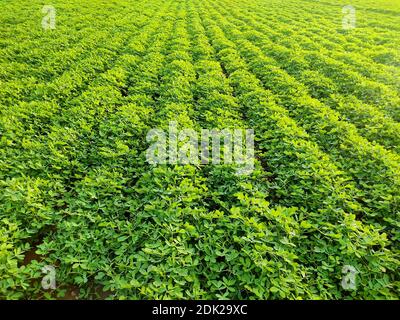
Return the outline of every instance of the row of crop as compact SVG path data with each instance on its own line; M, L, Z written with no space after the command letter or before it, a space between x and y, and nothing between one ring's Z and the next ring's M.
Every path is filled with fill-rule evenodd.
M248 176L238 176L226 167L211 166L207 173L206 185L211 192L214 211L209 214L213 222L211 228L208 220L196 224L196 232L209 235L196 246L198 256L213 263L205 263L202 271L207 282L211 297L244 299L253 298L263 299L290 298L297 298L305 293L307 286L302 274L306 273L306 266L298 264L292 245L298 234L299 222L295 220L296 208L271 208L268 201L268 180L270 174L262 168L260 161L255 160L254 171ZM243 117L243 111L233 94L233 90L220 65L216 58L216 53L207 38L197 9L190 3L191 18L189 24L192 37L192 49L197 78L193 91L199 122L203 127L222 129L226 128L243 130L249 129ZM244 234L245 238L238 236Z
M14 247L23 246L26 250L28 241L32 245L42 237L44 249L42 253L50 264L61 262L66 263L58 270L61 283L71 283L70 265L68 263L68 256L64 257L57 254L50 255L51 250L46 252L46 245L68 246L68 242L63 242L62 235L68 235L68 229L77 221L69 221L68 217L80 216L89 206L82 200L92 194L93 190L90 184L91 178L101 171L101 160L109 159L108 145L112 145L116 150L109 153L123 156L126 152L126 146L119 140L109 141L104 134L110 130L105 122L101 127L99 121L106 118L109 113L123 102L119 87L123 85L125 76L121 70L133 65L128 55L120 55L120 61L116 60L117 65L106 72L99 75L89 88L77 98L65 101L60 110L52 110L53 105L43 103L31 104L31 109L26 110L27 116L23 118L27 123L23 131L22 145L17 148L10 149L20 140L11 141L3 140L8 145L2 156L2 169L6 170L3 165L6 158L11 168L3 175L9 179L2 181L5 192L1 198L2 208L2 217L12 217L21 227L18 233L24 238L28 237L32 239L21 243L15 240ZM14 291L16 295L28 295L30 291L24 292L17 284L10 284L10 277L2 282L5 286L0 294L6 296ZM150 29L144 28L144 32L154 33L160 27L156 16ZM140 128L141 119L129 116L128 125ZM134 106L128 105L120 109L125 118L131 114ZM46 127L42 134L31 128L35 122ZM3 122L14 118L18 124L17 113L12 115L9 109L9 114L2 117ZM27 268L23 267L19 269L20 274L24 274L25 270L34 271L36 264L30 263ZM51 226L57 224L56 233L48 232L46 225ZM107 176L113 175L112 165L109 172L104 172L105 179L99 174L100 179L107 180ZM116 180L105 187L115 185L121 177L114 173ZM13 134L11 126L5 134ZM157 10L160 3L153 3ZM142 109L144 119L147 113ZM82 219L87 220L84 214ZM90 200L89 205L94 202Z
M33 66L34 62L44 59L56 49L60 49L71 46L81 40L80 33L84 34L85 29L80 32L71 32L67 34L54 30L46 32L41 29L33 27L31 24L36 24L40 26L41 19L39 15L32 16L31 13L18 6L18 4L14 4L14 12L11 14L19 16L24 20L24 23L14 25L7 21L7 16L2 16L2 28L1 55L0 60L2 63L6 62L17 62Z
M272 65L280 65L276 63L272 60L268 60L266 59L264 60L266 64L270 63ZM254 38L254 33L250 32L249 31L250 36L250 40L253 35ZM391 128L391 134L395 135L394 134L394 128ZM272 51L273 51L272 49L269 53L268 51L268 55L272 55L273 54ZM258 70L264 70L261 66ZM396 201L393 201L394 205L396 205ZM395 172L396 172L396 169L392 170ZM228 15L225 15L225 17L228 17ZM378 181L379 179L379 174L378 176ZM387 201L391 201L390 199ZM395 163L395 161L392 162ZM397 210L393 211L396 212L396 211ZM269 33L264 33L267 34ZM378 120L377 118L376 121ZM246 35L248 35L247 33ZM256 43L257 45L257 42ZM279 59L279 56L278 57Z
M399 152L399 144L400 140L399 131L399 123L386 115L372 105L363 102L351 94L338 94L337 85L335 81L319 73L318 69L314 70L309 67L310 63L306 61L300 52L293 53L288 49L273 45L263 43L261 47L263 52L277 61L277 65L300 82L305 85L310 95L319 100L331 108L338 111L342 116L342 118L349 121L355 125L359 131L361 135L372 141L376 141L381 144L387 149ZM338 99L341 101L339 104Z
M243 55L249 64L250 70L260 79L265 87L274 93L279 104L288 109L290 115L309 132L313 138L356 182L358 187L364 194L363 198L364 207L371 208L370 216L375 217L383 225L393 226L392 232L396 234L397 225L398 203L399 166L398 155L390 153L378 145L373 145L358 135L357 131L354 126L340 119L340 114L325 106L317 100L310 97L305 87L279 68L274 65L275 63L268 58L239 31L234 29L233 24L225 23L223 29L235 42L240 44L239 52Z
M39 128L45 124L40 121L50 118L56 111L58 107L51 103L20 104L12 108L4 106L1 111L2 146L1 153L1 171L4 178L1 182L2 187L1 202L1 229L7 236L7 225L13 225L11 244L5 239L5 249L2 253L2 261L5 260L5 266L10 267L1 280L1 296L11 298L24 296L23 290L30 291L29 278L40 275L40 268L35 268L34 263L29 267L21 266L24 256L20 253L25 252L40 238L45 226L56 218L55 210L64 203L61 197L66 191L65 186L56 179L50 179L35 177L38 172L46 173L46 165L38 152L43 151L43 145L33 128L36 124Z
M352 183L348 181L341 171L321 152L316 144L312 142L306 132L297 126L293 120L288 117L288 112L274 103L269 93L263 89L259 80L246 69L246 65L236 51L236 46L227 39L217 25L223 25L223 18L212 14L212 7L206 4L202 13L206 28L218 53L219 58L229 76L239 102L247 108L247 116L260 140L260 147L264 151L262 155L274 175L275 188L273 197L277 203L303 208L300 239L296 252L301 263L309 266L307 277L310 295L317 294L321 297L339 297L344 293L335 285L336 278L331 274L338 271L340 263L351 261L363 269L366 277L361 280L367 288L373 288L373 283L379 283L379 279L382 275L379 267L374 264L385 266L394 271L397 263L386 248L381 250L385 257L378 263L373 248L368 246L377 240L383 247L390 246L384 235L379 235L373 227L364 225L357 221L355 216L363 212L363 208L356 202L357 192ZM387 278L395 279L395 274L389 271L387 275L383 276L385 284L373 294L369 289L356 293L365 297L383 294L394 295ZM374 240L368 244L368 238L373 234ZM323 289L325 285L332 289L328 291ZM367 259L360 262L360 255Z
M267 227L253 219L244 219L238 213L239 208L233 208L234 217L224 218L218 210L210 212L204 206L210 196L207 192L207 185L202 174L192 166L164 166L149 168L145 171L137 170L138 163L134 163L135 174L138 178L131 193L126 222L118 220L108 221L103 217L84 212L94 224L92 233L79 234L79 239L75 239L74 246L83 251L81 256L66 254L75 267L78 281L89 282L94 277L96 281L104 284L106 288L116 292L119 297L127 296L131 298L146 297L171 298L184 297L247 297L251 291L255 297L264 296L263 281L258 281L257 267L247 256L250 252L241 253L245 257L238 257L239 250L233 250L232 237L238 244L248 242L239 239L239 235L243 233L247 234L255 228L259 231L258 238L262 239ZM131 78L131 93L135 95L142 94L155 110L152 117L151 125L167 130L170 120L176 120L184 127L193 127L194 106L191 102L195 97L191 96L196 70L191 57L193 47L188 42L186 15L179 11L175 15L176 22L172 38L166 51L165 65L160 71L150 58L155 56L155 52L148 56L146 64L152 70L147 70L145 65L138 76ZM100 261L96 267L103 271L94 274L95 263L87 259L88 245L100 251L107 246L113 257L113 268ZM243 293L239 293L234 289L241 284L235 282L223 262L219 260L225 257L230 261L229 265L241 281L248 284ZM77 234L86 224L82 220L79 224L71 225L71 219L66 227L65 237ZM271 215L276 215L279 221L286 222L283 214L292 214L293 210L276 209L267 212ZM102 171L97 173L96 177L105 176L100 182L114 186L113 179ZM151 103L154 90L159 80L160 89L157 95L157 104ZM225 170L219 173L217 168L213 180L208 182L213 186ZM259 198L257 208L259 213L265 211L266 205ZM248 206L255 200L245 197L240 201ZM281 248L278 253L288 259L292 257ZM118 228L118 238L114 239L114 232L109 228ZM135 85L140 79L143 75L147 85L142 82L139 86ZM61 256L65 253L60 245L56 254ZM96 182L86 179L86 183L95 188ZM200 236L202 240L194 247L192 242ZM289 231L290 220L281 228ZM242 275L243 266L247 266L250 270ZM289 285L282 289L281 295L288 291ZM223 196L216 192L213 196L217 199ZM253 252L253 257L258 257L261 252ZM174 85L178 80L183 84L178 87ZM117 212L122 210L118 206L115 216L120 217ZM248 244L245 248L251 249L254 245ZM233 176L226 171L225 176ZM209 234L217 236L209 239ZM153 77L147 78L150 71ZM268 251L276 254L272 248ZM104 230L97 230L100 225ZM106 235L112 240L105 240ZM210 279L203 279L207 274ZM276 287L278 279L274 279ZM100 256L107 253L99 252ZM237 263L237 259L244 265Z
M42 57L38 58L38 61L31 64L27 63L21 63L16 61L10 62L5 62L1 65L4 67L0 77L6 81L12 79L15 83L21 79L28 77L37 82L49 82L72 66L72 64L83 59L87 54L89 52L97 47L101 46L114 35L109 31L95 31L92 29L85 29L85 33L80 37L76 36L76 40L74 44L70 44L64 49L60 50L58 49L48 50L46 54ZM111 21L118 18L123 18L118 15L114 15L111 19ZM40 52L46 51L44 48L39 48ZM23 57L22 58L23 61L28 60Z
M305 1L301 1L301 6L298 0L295 0L283 7L279 7L279 2L275 2L275 14L277 8L281 8L284 17L288 17L288 20L293 18L294 14L297 19L292 23L296 24L296 21L304 21L307 16L312 22L319 25L316 31L323 30L331 30L331 35L327 37L334 42L337 34L342 33L350 42L354 42L364 48L373 48L373 46L381 44L382 40L387 42L388 47L395 48L399 43L396 37L396 33L399 29L395 16L381 15L366 11L361 7L354 6L356 18L356 28L346 32L342 29L342 22L345 15L342 11L343 5L338 5L331 7L325 4L319 5ZM255 8L254 2L248 1L248 4L252 5L253 9ZM290 11L290 16L285 15L285 11ZM268 7L261 7L261 12ZM372 35L379 35L379 38Z
M342 6L337 6L329 15L325 7L307 7L307 3L298 4L296 0L292 5L280 6L279 1L267 6L257 6L257 3L249 1L244 4L228 7L245 8L247 13L251 12L255 14L260 14L260 17L271 17L271 25L275 20L280 22L280 24L286 26L291 30L293 25L296 31L291 34L295 37L298 32L314 31L309 43L321 33L327 34L323 41L331 42L331 46L341 42L349 51L353 51L365 53L369 53L373 50L396 50L396 46L399 42L396 38L396 24L386 18L382 20L382 30L377 27L369 27L363 24L364 20L359 18L355 29L346 31L342 29L342 23L344 16L342 13ZM369 21L375 20L373 16ZM356 11L356 20L358 14Z
M117 257L120 276L111 287L127 297L186 298L247 297L251 291L256 297L263 293L263 284L253 270L257 268L247 256L239 257L240 250L236 250L232 244L236 234L243 232L247 233L255 227L255 220L247 224L238 219L224 218L219 210L208 211L210 201L222 202L220 198L229 196L234 190L219 190L210 195L207 187L216 188L216 183L222 184L219 188L232 184L233 180L221 181L221 173L226 178L233 178L227 169L216 169L206 177L192 166L161 166L149 170L139 178L135 188L138 193L137 227L135 231L135 240L142 246L131 248L124 246L124 254ZM173 37L166 52L166 60L160 76L160 85L153 124L167 131L170 120L176 120L182 127L199 129L194 119L201 117L201 110L205 112L205 104L198 105L198 92L207 92L203 97L208 97L209 89L194 83L196 76L207 66L203 65L196 68L197 59L192 60L194 56L199 57L202 46L190 45L187 31L193 23L181 11L176 16L176 26L173 32ZM153 75L148 86L138 87L147 90L157 84L157 70L152 69ZM235 289L242 284L247 285L243 293ZM245 264L250 270L243 274L243 267L241 263ZM123 265L136 266L133 270L122 268ZM230 269L237 275L237 279L232 278ZM223 256L230 262L224 263ZM208 125L217 123L208 121ZM196 237L202 240L195 241Z
M198 270L201 266L200 257L196 256L194 244L197 234L194 224L196 215L208 214L203 199L206 188L202 174L193 164L177 165L171 164L149 166L145 172L139 176L135 186L135 194L137 201L135 222L138 226L135 231L138 237L134 247L124 247L125 255L117 256L116 261L122 278L113 286L118 293L129 298L149 298L158 299L198 297L207 293ZM152 123L156 129L168 132L171 121L175 121L180 128L195 128L193 104L192 84L195 80L195 73L190 52L190 42L186 28L187 16L184 3L179 2L172 18L174 26L168 44L164 50L165 60L157 77L152 79L158 86L154 108L154 118ZM122 267L128 262L125 256L129 256L129 264L136 267L129 269Z
M102 69L106 63L109 63L116 54L111 48L122 48L125 40L127 39L127 35L118 34L110 41L106 42L104 47L101 46L92 51L81 61L79 61L68 70L50 82L38 82L35 78L30 77L8 82L2 86L0 96L0 103L7 105L12 105L19 101L43 101L55 99L64 99L89 80L94 74Z
M73 216L62 224L64 228L46 250L52 252L52 258L63 257L65 278L65 282L72 283L80 286L82 296L88 295L82 288L89 288L91 283L102 284L106 290L122 286L117 280L123 273L117 260L122 255L125 260L125 247L135 248L135 241L130 237L137 227L135 211L136 201L133 190L136 179L146 170L142 168L145 160L139 153L143 146L144 136L151 126L148 123L152 117L151 110L146 106L134 105L127 96L122 98L121 102L104 99L100 105L96 101L99 95L97 90L88 91L89 102L82 98L80 112L75 113L78 121L89 105L93 108L93 126L88 128L86 132L93 146L88 157L91 161L90 169L83 179L76 184L75 191L79 201L71 204L71 213L82 211L79 216ZM142 57L149 47L153 47L156 52L165 40L165 36L159 37L160 33L168 30L167 25L165 30L160 28L161 24L168 12L167 8L158 8L159 14L152 19L152 24L144 29L140 37L135 37L125 50L126 55L121 56L122 65L116 68L116 78L111 78L110 84L126 93L133 84L132 79L142 61ZM73 246L65 248L63 244L69 240L71 234L80 234L82 227L86 233L73 242ZM100 77L96 85L100 88L108 82L108 77ZM130 71L127 77L119 77L120 68ZM90 260L86 258L92 255L97 258ZM88 223L88 216L95 224ZM114 229L112 225L117 225L119 229ZM114 99L116 95L112 94L110 98ZM84 163L85 157L80 161ZM81 250L76 250L77 245ZM128 104L122 104L125 100Z
M399 66L399 58L398 45L395 44L396 36L395 32L389 35L378 34L373 30L364 33L364 28L357 28L348 32L340 32L341 22L342 17L335 19L327 18L326 11L322 10L319 14L310 8L306 9L303 4L300 6L296 5L296 11L292 12L290 4L282 8L279 3L278 7L269 5L264 7L254 6L254 3L250 3L250 9L246 10L243 14L256 14L262 19L268 18L267 24L272 27L268 34L272 37L275 37L274 28L285 28L285 37L278 37L276 40L287 43L288 35L292 39L291 44L295 43L305 48L318 48L321 44L325 43L328 50L338 46L339 43L345 48L346 54L355 53L362 53L359 56L367 57L373 61L379 63L378 67L385 68L385 64L389 67L388 71L393 70L395 66ZM242 2L241 4L233 7L238 8L244 7ZM386 32L393 28L385 25ZM307 32L307 37L297 35ZM399 72L389 72L389 79L392 78L390 74ZM394 84L392 80L386 80L390 83ZM323 38L319 35L323 31Z
M260 281L259 268L251 259L251 251L255 247L238 238L241 233L248 234L256 228L260 231L257 238L262 239L267 227L255 219L246 218L240 214L240 208L229 208L233 204L222 201L235 193L231 172L226 168L218 167L201 171L190 165L182 166L166 165L148 169L146 173L141 175L135 185L137 195L134 248L125 245L121 249L124 253L116 257L118 279L110 287L128 298L194 298L265 297L265 275ZM175 27L166 54L165 66L161 69L160 83L153 123L157 128L167 130L171 120L176 120L182 128L200 129L198 124L223 126L222 121L195 121L201 118L201 111L207 112L206 108L219 114L214 105L207 105L201 98L208 99L213 82L222 92L219 81L197 82L209 64L201 64L196 67L204 42L199 46L190 42L190 28L194 25L184 12L178 11L175 16ZM266 209L267 203L259 198L258 213ZM247 197L243 196L242 203L255 207ZM282 249L278 253L288 259L293 257ZM282 209L271 212L279 215L287 212ZM212 72L202 75L211 81ZM224 217L224 211L229 214L233 213L234 217ZM239 250L244 243L249 251ZM252 254L257 257L262 253L258 250ZM282 294L288 293L287 285L282 290ZM136 268L123 268L126 264ZM151 79L157 84L157 76ZM231 191L224 189L230 184ZM236 195L236 204L241 196ZM248 272L243 272L244 267L248 268ZM231 103L225 107L230 109ZM246 214L246 208L241 209Z
M342 115L356 125L360 132L371 141L376 141L382 144L387 148L397 150L397 148L400 136L398 123L386 117L383 113L371 106L362 103L357 98L350 96L341 98L346 100L346 105L338 104L336 98L329 97L337 92L337 87L336 82L318 73L318 68L313 67L312 63L305 60L305 55L304 51L287 48L265 40L264 35L269 33L262 33L254 31L252 27L248 27L244 30L252 30L245 33L248 38L257 41L255 42L268 56L277 60L277 63L270 59L270 63L282 68L294 77L307 86L308 91L312 97L319 99L334 109L338 110Z
M86 38L92 38L91 34L97 28L100 30L110 27L110 22L123 17L123 12L114 13L106 19L99 20L93 12L87 11L83 13L88 24L81 27L82 21L79 15L69 12L73 8L74 4L56 6L59 11L58 17L68 17L67 21L63 19L63 23L57 24L57 14L56 17L56 29L46 31L41 28L40 23L43 17L40 13L42 6L38 3L33 2L27 11L22 4L13 4L12 9L12 16L17 16L25 21L23 24L11 25L5 24L5 30L11 34L4 33L4 38L8 43L4 47L1 57L3 66L7 68L8 64L19 66L19 72L24 72L28 75L32 76L41 75L43 70L63 63L62 57L67 58L74 54L74 49L78 54L80 45L85 45ZM18 69L9 71L14 75ZM64 21L71 25L65 26Z
M361 54L342 52L338 47L338 52L334 51L332 52L331 56L333 59L342 61L346 65L351 66L352 71L356 71L366 78L371 78L378 82L383 83L392 87L400 93L400 85L398 80L400 76L400 70L394 66L389 66L382 64L377 63L371 59L369 59Z
M170 165L148 166L145 172L141 172L136 181L133 197L134 204L132 210L134 214L132 221L134 233L126 238L133 240L122 244L115 259L116 270L113 281L109 281L108 287L122 296L133 298L168 298L197 297L206 292L201 286L196 268L200 266L199 260L193 253L194 249L191 242L195 233L191 224L192 216L198 213L207 213L202 201L203 193L206 189L200 173L193 165L179 166ZM193 110L191 88L195 75L189 50L189 43L186 28L186 15L181 3L177 3L177 8L171 18L174 24L171 37L166 48L161 54L166 56L161 70L153 70L152 78L144 71L147 86L141 86L139 90L132 89L137 94L142 90L144 95L148 93L154 96L156 103L151 105L154 109L152 124L156 128L168 131L170 121L175 120L185 128L193 128L194 123L191 119ZM156 94L150 90L159 85ZM149 66L153 66L152 61L148 60Z
M353 94L366 103L371 103L378 108L382 110L395 119L398 120L400 116L397 105L400 103L400 99L397 91L383 84L372 81L361 76L358 71L350 70L348 66L344 63L331 58L320 52L320 50L314 50L309 52L296 49L299 53L298 54L303 56L307 63L307 67L319 72L332 79L338 87L340 93L345 94ZM268 36L271 30L270 21L266 20L262 23L256 22L263 19L258 16L247 13L245 17L239 13L234 13L237 9L231 9L230 12L235 16L245 21L248 26L244 25L244 30L251 32L250 36L258 31L261 36L272 51L275 44L268 40ZM393 83L399 83L395 76L392 80ZM296 40L290 38L289 44ZM280 37L284 38L284 33L280 33ZM238 18L233 21L237 25ZM276 26L273 30L280 30ZM221 9L226 12L225 8ZM301 38L299 43L302 43ZM321 42L319 39L318 44Z
M82 48L80 49L73 48L69 52L58 53L54 56L54 60L48 61L40 70L36 66L37 74L30 72L25 67L20 65L21 69L17 68L12 71L20 70L24 77L15 76L15 74L11 75L6 75L1 89L1 102L8 105L14 104L18 101L29 101L35 99L35 91L39 88L45 87L57 80L66 74L72 72L76 73L76 65L82 62L88 64L93 60L92 52L96 52L107 45L111 33L106 33L98 32L94 33L80 44ZM58 64L56 59L62 59L63 63ZM7 64L8 66L13 67L13 64Z
M117 48L122 48L124 43L132 29L123 32L114 28L109 32L98 31L93 34L94 38L89 38L93 50L86 53L67 70L64 69L65 65L61 67L62 74L55 78L43 80L30 76L26 78L13 80L5 83L2 87L1 97L0 101L5 104L15 104L15 102L21 100L26 101L37 100L62 99L71 94L71 91L75 91L92 77L97 72L101 70L103 62L109 61L115 54L114 50ZM124 16L123 20L126 24L137 16L137 13L131 13ZM137 26L135 23L134 27L139 33L141 25ZM154 7L149 9L155 11Z
M260 28L262 33L270 35L272 30L275 41L282 42L285 46L289 45L294 50L301 48L306 49L310 41L314 44L319 53L341 61L345 64L346 69L359 73L366 77L394 87L397 92L400 90L398 78L399 70L392 66L386 66L381 64L377 64L370 58L368 58L362 50L364 49L358 42L356 44L340 33L335 33L333 36L331 30L324 30L325 23L319 20L318 28L317 32L314 27L308 28L301 28L306 22L309 23L309 15L300 16L302 20L298 19L289 25L284 23L277 18L266 17L263 10L255 10L250 13L247 11L241 11L239 6L238 10L239 14L236 18L241 18L254 27L254 22ZM358 52L348 51L348 46L357 46ZM290 34L290 41L285 41L288 36L288 31ZM330 36L334 39L329 40Z
M65 281L80 286L82 296L88 294L82 290L93 283L101 284L104 288L121 297L126 286L123 281L133 281L131 274L139 270L139 264L132 268L132 261L124 261L128 258L132 259L132 253L140 251L138 245L144 241L141 235L148 230L140 217L141 197L137 195L137 180L149 170L145 163L144 153L146 133L154 124L155 119L152 100L152 94L146 91L144 82L150 80L145 76L149 72L159 74L160 64L154 63L153 58L162 51L168 38L173 10L159 7L160 14L153 18L152 24L144 30L142 36L134 38L124 51L132 57L125 66L122 58L122 70L128 71L127 76L118 81L122 87L136 97L130 96L122 97L120 101L102 101L100 105L96 102L97 93L94 87L88 93L92 100L87 101L82 97L81 108L76 110L76 122L80 119L85 111L94 112L91 116L93 124L86 132L92 142L91 152L87 157L92 163L84 177L75 184L76 202L70 205L71 216L60 224L62 228L51 242L42 245L41 250L48 252L53 259L62 257ZM71 235L80 235L72 243L69 239ZM138 95L144 100L141 106L139 102ZM89 260L88 256L96 257ZM99 81L104 82L103 76ZM75 118L75 114L68 118Z
M290 65L290 67L289 72L293 73L298 70L301 70L302 64L304 65L303 60L301 60L301 51L299 55L290 55L290 50L271 43L271 44L267 43L265 46L265 41L261 43L263 43L263 48L267 47L269 49L265 52L269 55L273 56L277 59L281 59L285 60L284 67L289 68ZM258 40L261 37L257 37L256 33L252 32L254 33L248 34L248 36L256 37ZM316 81L321 80L323 80L322 77L316 80ZM328 84L332 85L332 83ZM306 76L305 74L304 79Z
M396 26L396 19L400 11L397 3L389 0L383 0L378 3L374 1L353 1L352 5L359 9L363 17L365 16L367 21L365 22L367 23L370 17L373 19L373 23L368 23L374 25L375 21L379 21L381 22L387 19L393 23L393 26ZM338 4L335 0L334 2L328 1L313 1L307 0L304 2L314 6L320 6L324 8L332 8L334 11L338 6L347 4L346 2L342 2ZM397 30L399 30L397 25Z
M119 53L118 51L112 52L112 47L123 49L129 38L124 36L109 41L108 50L104 51L103 58L109 61L103 61L97 56L92 56L83 63L77 63L73 70L66 72L63 76L55 81L60 84L58 86L53 82L43 87L43 91L36 87L38 93L36 99L39 101L33 101L26 103L22 102L17 105L2 108L1 112L5 131L3 138L3 142L5 146L11 146L7 152L18 151L28 130L32 133L47 132L48 119L52 118L52 115L61 111L61 122L62 120L62 110L65 110L64 106L69 106L73 101L74 97L79 97L81 90L96 76L97 72L101 72L110 67ZM5 174L15 171L17 175L19 170L12 170L13 166L9 161L10 165L4 165L2 169ZM20 159L21 163L26 163L31 160L27 154L27 160ZM11 160L11 153L3 158ZM52 95L47 99L48 92L52 92ZM70 82L66 83L67 78ZM81 81L73 81L78 79ZM31 115L37 115L36 117ZM49 102L44 101L49 100Z
M320 11L322 13L316 19L318 24L318 28L314 28L314 32L318 33L320 28L324 28L325 25L331 25L331 29L326 29L326 37L331 40L331 45L339 41L338 37L342 39L342 33L345 44L346 51L353 52L359 52L364 56L370 58L375 62L389 66L400 67L400 55L398 49L399 44L397 38L397 24L394 20L390 21L386 15L377 20L374 13L366 19L365 15L367 11L356 12L356 19L359 18L358 21L362 21L362 24L357 24L357 27L349 32L344 32L340 30L343 15L332 20L323 6ZM340 13L339 7L335 7L336 14ZM370 27L367 31L363 23ZM314 9L312 11L314 18ZM308 25L307 21L304 22ZM381 29L378 33L379 28ZM302 16L307 16L307 14Z

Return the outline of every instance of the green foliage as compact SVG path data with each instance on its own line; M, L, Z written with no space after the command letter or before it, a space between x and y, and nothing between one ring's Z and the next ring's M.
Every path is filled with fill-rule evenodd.
M57 22L56 30L41 30L41 2L35 0L27 7L17 2L0 4L2 29L0 70L0 299L64 299L74 290L81 299L396 299L400 298L399 205L400 201L399 52L398 24L394 16L400 12L399 5L356 0L354 4L363 8L358 30L342 31L339 1L269 1L268 6L258 0L184 1L163 0L106 2L97 0L87 2L56 0ZM147 132L154 128L168 130L170 121L176 121L181 129L255 129L255 170L248 176L237 175L235 165L150 165L146 160ZM358 270L356 291L341 287L342 268L349 264ZM42 266L55 266L57 289L48 292L41 287Z

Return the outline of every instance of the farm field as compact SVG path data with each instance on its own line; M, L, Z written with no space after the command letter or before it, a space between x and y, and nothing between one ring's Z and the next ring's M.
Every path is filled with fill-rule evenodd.
M0 299L400 299L400 2L396 0L285 0L86 0L54 0L50 2L21 0L0 2ZM236 163L149 163L148 156L150 130L169 131L172 124L195 131L249 129L254 131L254 166L249 174L238 174ZM42 22L49 9L42 11L44 5L55 7L54 28L44 29ZM355 8L355 26L343 28L344 6ZM51 272L55 274L56 287L45 290L42 281Z

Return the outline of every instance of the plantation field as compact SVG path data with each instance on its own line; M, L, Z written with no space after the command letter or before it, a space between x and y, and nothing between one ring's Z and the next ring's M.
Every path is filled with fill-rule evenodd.
M400 299L400 2L396 0L284 0L87 0L54 0L50 2L21 0L0 2L0 299L367 299ZM167 131L172 121L199 132L203 129L250 129L254 131L254 168L250 174L237 175L235 164L150 164L145 155L149 147L148 132L156 128ZM55 28L43 29L44 4L55 7ZM355 26L343 28L344 6L355 7ZM42 280L46 275L45 266L52 266L57 286L46 291ZM346 275L346 266L355 272Z

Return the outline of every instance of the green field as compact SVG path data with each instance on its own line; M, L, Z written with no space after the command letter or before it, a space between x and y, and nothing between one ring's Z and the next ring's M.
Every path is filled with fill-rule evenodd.
M400 1L396 0L284 0L96 0L0 1L0 299L390 299L400 299ZM219 130L254 129L254 170L249 174L237 174L235 164L149 163L146 154L149 147L148 132L156 128L167 132L172 120L181 128ZM56 289L43 288L44 266L54 266ZM54 28L44 28L43 21L50 13L43 5L54 6ZM349 4L355 9L354 21L345 19L350 12L342 9ZM346 265L355 270L349 283ZM356 23L345 27L345 20Z

